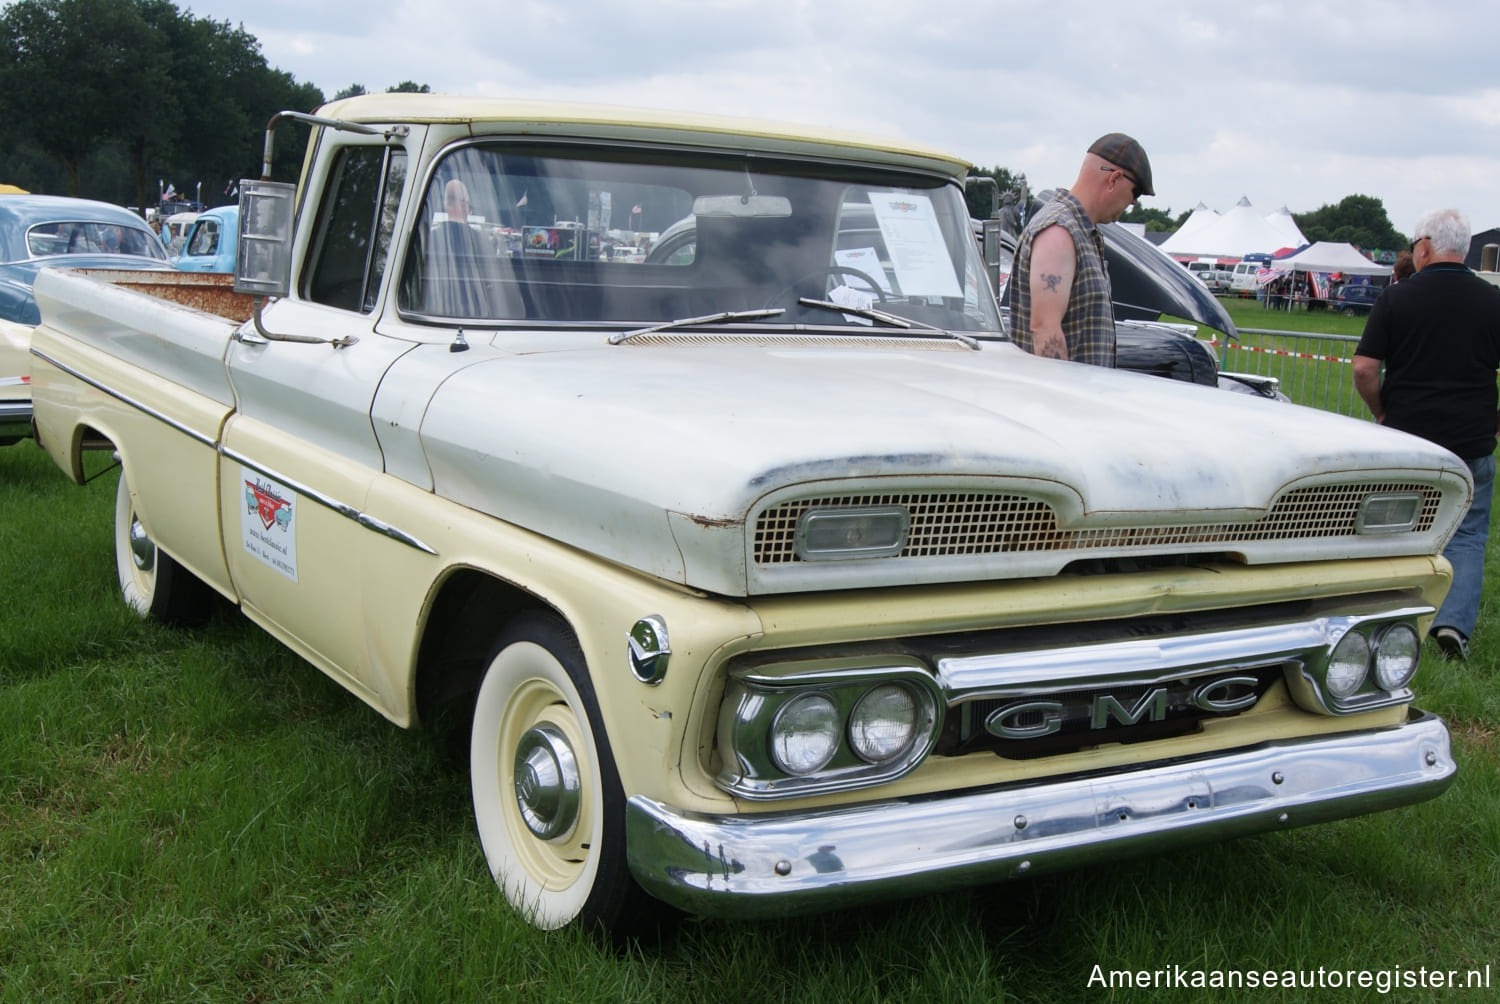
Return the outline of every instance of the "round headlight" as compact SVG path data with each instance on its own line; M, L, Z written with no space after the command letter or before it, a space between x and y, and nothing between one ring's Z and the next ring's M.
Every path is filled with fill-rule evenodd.
M915 736L919 703L907 688L898 684L888 683L874 687L859 700L850 716L849 739L851 747L859 757L870 763L884 762L904 753L911 745Z
M1376 645L1375 664L1375 679L1379 686L1388 691L1400 690L1408 684L1416 672L1420 656L1420 642L1416 633L1409 625L1395 624L1386 629L1380 636Z
M1355 693L1363 683L1367 675L1370 659L1370 646L1368 640L1359 631L1349 630L1335 647L1331 655L1326 676L1327 689L1335 698L1346 698Z
M820 770L830 761L836 751L841 730L838 713L832 701L820 694L804 694L789 700L777 713L771 727L771 754L777 765L788 774L800 776Z

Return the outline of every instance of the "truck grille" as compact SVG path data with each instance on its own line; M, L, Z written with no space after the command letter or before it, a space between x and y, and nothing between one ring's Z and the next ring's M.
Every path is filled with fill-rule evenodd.
M1205 718L1234 716L1254 705L1284 675L1281 665L1185 677L1160 685L1125 685L1106 689L1044 691L998 699L983 699L966 702L951 711L935 752L951 757L986 749L1008 759L1027 759L1064 753L1099 744L1145 742L1194 732ZM1230 675L1236 682L1227 685L1215 696L1243 699L1247 706L1238 710L1203 709L1192 702L1195 689ZM1034 737L1008 737L988 731L985 722L998 713L1009 727L1040 733ZM1112 715L1099 710L1106 698L1116 710ZM1047 717L1056 718L1053 727L1042 726ZM1007 715L1007 708L1021 709Z
M1440 492L1431 486L1399 483L1357 483L1299 488L1282 496L1267 515L1253 521L1208 523L1193 525L1113 527L1061 530L1052 509L1045 502L1015 494L983 492L879 493L820 496L786 502L762 511L756 520L753 543L754 561L764 566L798 562L794 544L796 524L803 513L816 506L905 506L911 517L908 541L899 558L1070 550L1156 549L1187 545L1215 544L1224 546L1261 541L1355 536L1359 504L1373 493L1417 492L1424 501L1412 533L1427 533L1431 528L1440 503Z

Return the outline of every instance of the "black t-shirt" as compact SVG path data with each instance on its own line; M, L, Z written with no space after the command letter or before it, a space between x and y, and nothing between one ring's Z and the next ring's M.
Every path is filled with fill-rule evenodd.
M1356 352L1385 362L1381 396L1386 425L1426 438L1469 460L1494 453L1496 442L1497 406L1496 370L1500 367L1500 290L1458 263L1435 263L1385 290L1375 301Z

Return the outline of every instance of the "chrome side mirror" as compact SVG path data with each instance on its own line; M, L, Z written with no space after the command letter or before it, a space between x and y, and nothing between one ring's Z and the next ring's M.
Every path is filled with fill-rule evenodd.
M984 262L989 267L993 269L997 268L1001 265L1002 242L1002 228L1000 219L991 218L982 221L982 233L981 244Z
M289 293L295 191L296 185L289 183L247 179L240 181L238 247L234 291L264 297L283 297Z

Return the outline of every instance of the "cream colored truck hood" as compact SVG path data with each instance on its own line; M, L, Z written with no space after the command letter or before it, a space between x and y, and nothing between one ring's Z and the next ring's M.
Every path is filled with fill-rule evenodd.
M1046 498L1064 521L1081 525L1162 525L1258 519L1285 488L1310 476L1353 474L1354 480L1445 481L1443 515L1433 536L1270 545L1247 560L1296 560L1357 554L1431 553L1469 492L1463 465L1446 450L1376 425L1301 407L1151 377L1035 358L1005 343L985 343L982 349L889 349L720 343L576 347L494 358L460 368L442 382L425 410L420 436L436 493L614 561L715 593L759 592L743 526L768 494L813 494L873 487L926 490L974 484ZM777 588L800 589L1053 574L1072 556L1044 554L905 567L884 559L819 564L800 578L783 575Z

